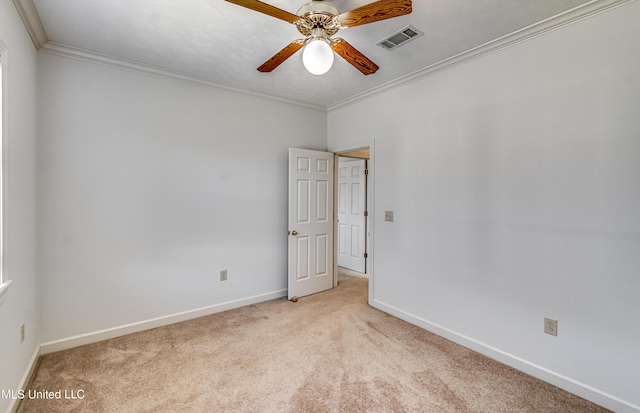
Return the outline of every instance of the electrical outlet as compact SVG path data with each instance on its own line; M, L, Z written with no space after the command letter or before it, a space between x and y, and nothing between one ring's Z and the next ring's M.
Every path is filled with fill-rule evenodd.
M389 222L393 222L394 220L394 212L392 211L385 211L385 221Z
M558 335L558 327L557 325L558 321L556 320L550 319L545 317L544 320L544 332L551 335L556 336Z
M226 281L227 279L227 270L221 270L220 273L220 281Z
M21 343L24 342L25 336L25 323L23 323L20 328L20 337Z

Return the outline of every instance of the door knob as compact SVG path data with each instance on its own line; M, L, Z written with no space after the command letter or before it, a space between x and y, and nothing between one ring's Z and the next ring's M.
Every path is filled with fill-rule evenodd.
M295 230L294 229L291 233L291 235L295 236L298 235L298 232Z

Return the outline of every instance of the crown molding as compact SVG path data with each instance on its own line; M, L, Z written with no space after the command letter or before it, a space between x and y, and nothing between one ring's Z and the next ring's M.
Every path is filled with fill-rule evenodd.
M34 4L32 0L12 0L15 6L24 23L27 30L30 35L37 50L39 50L48 42L48 38L42 24Z
M636 0L594 0L569 10L486 43L399 78L327 106L327 112L357 101L418 78L429 76L456 66L468 62L547 33L597 15Z
M162 77L213 88L226 90L280 102L309 108L319 110L326 111L326 107L321 105L316 105L306 102L282 98L271 95L259 93L236 87L216 82L189 74L171 70L147 64L119 58L69 46L49 41L38 50L41 52L100 65L133 71L149 75Z

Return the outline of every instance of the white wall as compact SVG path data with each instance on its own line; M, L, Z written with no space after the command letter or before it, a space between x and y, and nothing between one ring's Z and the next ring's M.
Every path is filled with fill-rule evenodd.
M39 249L42 296L42 339L44 343L258 295L286 291L287 221L287 147L326 149L326 112L222 90L44 54L39 57ZM219 270L228 269L228 282L219 282Z
M640 55L636 49L640 32L640 2L632 3L434 75L430 75L329 112L328 148L375 138L375 208L374 305L394 313L620 411L640 409L640 298L640 79ZM555 337L543 334L543 317L559 319L559 336ZM384 210L395 210L395 223L383 222Z
M9 1L1 1L0 6L0 40L7 49L7 59L3 69L7 76L5 87L6 99L5 138L5 193L4 249L5 259L4 276L14 281L8 291L0 299L0 389L8 391L17 389L39 344L36 275L36 106L36 50L13 4ZM0 398L0 411L6 411L13 401L7 398ZM25 342L20 342L20 326L25 323Z

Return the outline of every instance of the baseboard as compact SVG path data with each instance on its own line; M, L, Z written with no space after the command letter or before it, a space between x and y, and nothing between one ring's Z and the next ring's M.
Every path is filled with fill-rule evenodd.
M233 309L287 296L287 289L227 302L170 315L108 329L44 343L41 344L40 349L41 354L47 354L72 348L108 339L172 324Z
M18 389L21 390L25 390L29 384L34 373L35 373L38 363L39 357L41 353L41 349L40 346L37 346L30 360L26 370L19 384ZM14 398L9 405L7 412L10 413L15 413L19 407L20 399L18 398Z
M567 377L500 350L436 324L377 300L372 300L371 305L375 308L429 331L500 362L579 396L618 413L640 413L640 407Z

